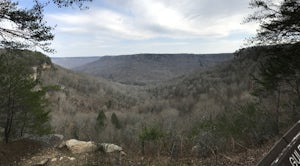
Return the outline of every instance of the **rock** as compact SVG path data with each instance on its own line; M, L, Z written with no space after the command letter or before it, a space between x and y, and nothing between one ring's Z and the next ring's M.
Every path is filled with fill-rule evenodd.
M128 155L123 151L122 151L119 153L123 156L124 156Z
M199 156L200 155L201 147L200 145L194 145L191 150L191 154L194 156Z
M93 152L97 150L98 149L96 144L94 142L90 141L86 142L87 141L80 141L75 139L71 139L71 140L66 141L66 145L69 150L74 154L85 153L89 152Z
M66 142L64 141L63 141L62 142L59 146L58 144L58 148L64 148L62 147L66 146Z
M40 162L34 165L37 166L43 166L47 164L49 160L48 158L46 159L45 159Z
M53 158L52 157L51 162L53 162L57 161L57 158Z
M52 134L48 135L42 137L43 142L45 142L53 147L57 147L63 142L64 136L59 134Z
M51 136L49 140L49 144L53 146L53 147L57 147L63 143L64 141L63 142L64 136L59 134L58 134L55 134L51 135Z
M194 153L197 153L199 149L199 145L194 145L196 146L193 146L191 150L193 154Z
M105 152L109 153L116 152L116 151L119 152L123 151L122 147L119 146L114 144L104 143L102 143L100 144Z
M72 161L76 159L77 158L72 157L68 157L69 160Z

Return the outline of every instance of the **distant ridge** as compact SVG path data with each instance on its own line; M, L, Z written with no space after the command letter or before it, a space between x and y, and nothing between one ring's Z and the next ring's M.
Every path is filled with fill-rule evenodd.
M92 62L97 60L101 57L94 56L90 56L92 57L51 57L52 62L56 64L65 68L70 69L78 67Z
M197 69L201 69L209 67L229 60L233 58L233 53L224 53L222 54L136 54L132 55L112 56L104 56L97 60L87 64L74 68L74 70L100 77L114 81L126 84L143 85L150 83L156 83L160 81L166 80L182 75L186 74L193 71Z

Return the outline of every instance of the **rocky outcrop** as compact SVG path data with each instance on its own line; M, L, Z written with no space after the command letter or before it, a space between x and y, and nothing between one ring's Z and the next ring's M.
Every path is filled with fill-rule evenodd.
M37 80L38 74L38 67L36 66L34 66L32 67L33 71L33 75L32 73L31 77L33 80Z
M71 139L71 140L66 141L66 145L69 150L74 154L85 153L89 152L93 152L97 150L98 148L96 144L94 142L90 141L86 142L87 141L80 141L75 139Z
M90 141L86 142L87 141L80 141L75 139L71 139L64 142L58 147L62 147L64 145L74 154L84 153L97 151L98 150L102 151L106 153L111 153L118 152L122 155L126 155L126 154L123 150L123 148L117 145L109 143L102 143L98 144L94 142Z

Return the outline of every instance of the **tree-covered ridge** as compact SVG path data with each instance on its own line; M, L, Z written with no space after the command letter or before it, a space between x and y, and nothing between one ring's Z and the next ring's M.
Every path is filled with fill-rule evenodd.
M276 112L277 105L273 105L277 95L265 95L268 93L260 93L261 85L253 79L260 76L260 70L261 62L271 50L277 50L276 46L259 46L236 51L234 60L203 70L199 70L177 78L157 84L142 87L124 85L95 78L59 68L53 71L50 70L44 73L43 79L47 82L62 85L63 90L49 93L50 100L54 103L51 107L54 111L52 122L55 132L64 133L65 137L106 141L113 140L122 144L126 139L131 147L139 149L141 144L139 136L145 126L157 126L164 136L154 141L147 141L144 145L146 154L159 152L152 149L161 145L168 147L176 144L176 139L180 138L184 139L183 145L187 148L197 144L207 146L199 151L199 155L208 156L212 154L211 149L219 151L231 151L233 147L240 146L246 147L259 146L283 131L296 120L299 115L296 110L298 106L293 103L294 95L290 95L290 92L284 92L278 106L280 113ZM116 127L117 122L122 128ZM99 117L108 117L105 120Z
M106 56L102 57L98 60L84 65L79 67L75 68L75 70L113 81L118 82L125 84L138 85L145 85L153 83L158 83L173 78L190 73L190 72L207 68L221 63L230 60L234 57L232 53L224 53L222 54L138 54L130 55L110 56Z
M260 146L280 135L296 121L300 119L299 106L299 77L299 44L297 36L298 30L298 15L299 1L291 0L284 0L278 7L270 1L257 0L253 1L253 5L271 14L261 15L251 18L262 21L261 29L256 39L261 45L236 51L235 60L204 70L199 70L165 82L161 82L157 85L143 87L137 86L129 86L80 74L57 67L41 73L42 86L50 85L46 91L34 89L38 82L31 78L32 66L41 63L47 63L47 58L43 58L39 53L32 53L32 55L22 54L20 50L8 49L1 54L0 71L4 71L0 75L0 123L5 129L4 134L7 141L24 133L33 133L37 134L49 131L49 115L51 115L50 122L54 132L64 134L66 138L76 138L82 140L91 140L105 142L114 142L123 145L138 155L154 157L166 156L176 163L179 159L188 156L203 157L214 156L217 165L217 158L228 152L246 151L250 148ZM161 57L154 56L151 60L159 61ZM45 99L51 104L46 108ZM52 109L49 113L45 108ZM280 46L276 43L285 43Z
M25 63L25 65L29 67L29 66L33 67L34 66L39 66L43 65L43 64L52 66L53 65L51 61L50 57L49 57L42 53L37 51L24 50L20 50L12 49L14 50L4 49L0 49L0 53L2 54L6 54L10 51L13 51L13 53L11 56L17 59L19 59Z

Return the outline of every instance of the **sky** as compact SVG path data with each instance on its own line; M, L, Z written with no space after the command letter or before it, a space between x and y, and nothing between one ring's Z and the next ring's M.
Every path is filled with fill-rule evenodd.
M102 56L107 55L118 55L144 53L217 53L233 52L243 47L246 39L255 35L257 27L254 23L242 24L243 21L247 15L253 12L249 7L250 0L95 0L91 3L85 3L90 8L87 10L80 10L76 7L66 8L58 8L50 6L45 9L45 19L48 23L48 25L55 26L54 34L55 38L52 42L51 47L57 51L49 56L56 57ZM32 0L25 0L19 4L25 6Z

